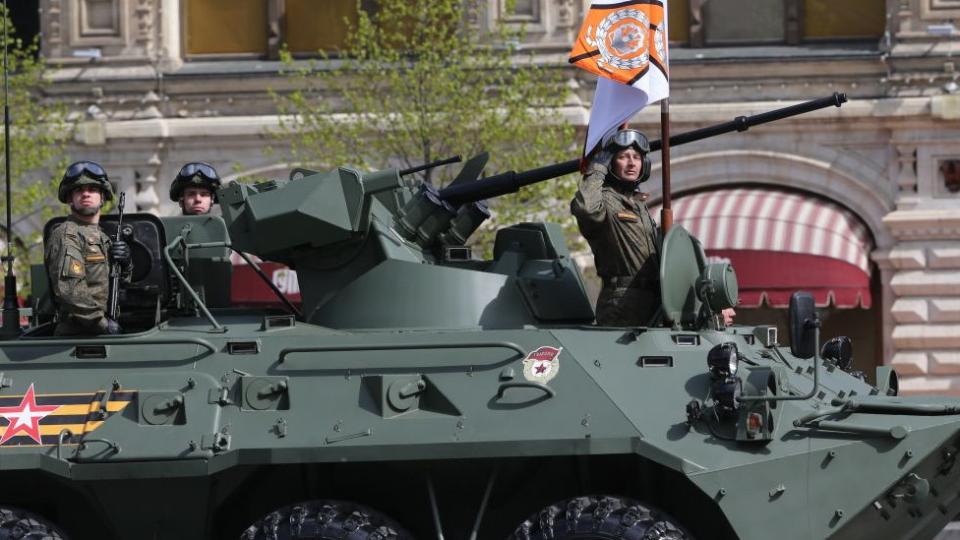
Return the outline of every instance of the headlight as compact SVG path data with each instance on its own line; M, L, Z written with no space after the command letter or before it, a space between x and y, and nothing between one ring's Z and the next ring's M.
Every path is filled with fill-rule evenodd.
M708 354L708 367L712 375L719 378L724 378L735 375L737 371L739 359L738 354L738 350L735 344L731 342L727 342L718 345L712 348Z
M853 364L853 359L852 342L851 338L844 336L838 336L829 340L822 345L820 356L824 359L833 360L840 369L846 372L850 372Z

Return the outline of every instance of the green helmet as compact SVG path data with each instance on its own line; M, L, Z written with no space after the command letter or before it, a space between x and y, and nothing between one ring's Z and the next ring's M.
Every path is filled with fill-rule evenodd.
M58 194L59 201L66 204L70 202L71 194L76 188L85 185L94 185L101 190L104 202L112 200L113 196L113 188L103 167L93 161L79 161L68 166L59 185Z
M221 185L221 180L217 172L211 165L201 162L192 162L184 165L171 185L170 192L170 199L175 202L179 202L183 194L184 190L188 187L195 187L207 189L212 195L216 203L216 193Z

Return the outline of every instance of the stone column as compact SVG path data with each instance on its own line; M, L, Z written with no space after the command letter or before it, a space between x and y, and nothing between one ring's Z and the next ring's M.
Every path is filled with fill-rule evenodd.
M286 34L285 21L285 4L284 0L267 0L268 21L267 50L268 59L278 59L282 43Z
M909 208L916 205L917 198L918 178L916 169L917 155L917 148L916 144L906 142L904 143L894 143L897 154L898 171L896 181L898 189L898 208Z
M158 50L159 60L159 68L163 71L171 71L181 67L183 63L181 47L181 20L180 13L181 7L180 0L161 0L159 11L159 46Z
M960 239L960 217L955 210L897 210L883 219L898 242L886 257L892 295L890 314L892 321L892 364L901 375L901 389L905 393L927 393L960 395Z
M144 166L138 170L138 180L136 188L135 200L138 211L159 214L160 208L160 199L157 189L158 180L157 175L163 163L160 157L164 147L163 140L157 144L156 151L148 158Z
M42 0L40 5L41 31L43 35L42 46L44 56L48 57L59 57L63 56L63 46L64 42L63 29L63 0Z

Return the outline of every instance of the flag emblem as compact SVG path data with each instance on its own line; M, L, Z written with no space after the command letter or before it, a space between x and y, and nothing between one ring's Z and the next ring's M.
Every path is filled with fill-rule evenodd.
M652 63L666 77L667 55L664 9L659 1L638 2L608 4L594 2L572 51L569 61L582 68L625 84L631 85L644 76ZM641 8L635 4L646 4Z
M602 68L606 63L617 69L629 70L646 67L649 61L649 52L647 44L647 37L649 21L646 15L641 11L631 9L609 13L597 28L593 41L587 36L588 43L597 47L601 57L598 61L598 65Z

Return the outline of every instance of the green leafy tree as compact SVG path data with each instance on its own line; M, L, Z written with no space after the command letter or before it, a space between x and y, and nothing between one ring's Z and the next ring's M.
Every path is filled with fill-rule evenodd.
M64 143L69 138L69 130L64 120L63 106L42 99L42 91L47 83L44 78L44 63L38 52L38 41L27 43L18 38L8 16L0 6L0 16L7 17L8 31L8 60L10 127L11 210L13 226L13 253L16 258L15 270L19 277L18 284L23 291L28 285L29 265L42 261L42 225L58 209L51 204L55 199L56 189L63 163ZM0 227L5 241L7 236L5 215L6 201L6 190L0 187ZM6 154L4 138L0 134L0 175L4 174ZM0 81L0 99L2 99L2 81Z
M470 157L486 150L492 156L484 172L489 175L510 170L522 170L570 159L575 153L574 130L558 113L569 93L563 68L540 65L520 48L524 31L504 24L487 34L469 22L475 20L483 3L473 0L380 0L371 14L357 6L359 16L349 29L346 46L335 55L306 65L296 63L288 53L284 58L297 90L277 96L281 111L286 114L284 139L292 141L291 151L296 161L327 167L347 165L361 169L408 168L454 155ZM564 223L570 231L575 230L567 205L577 184L572 177L532 186L492 202L493 224L479 234L479 242L488 248L493 227L524 220L545 220ZM422 172L422 180L441 186L452 179L460 169L455 165Z

